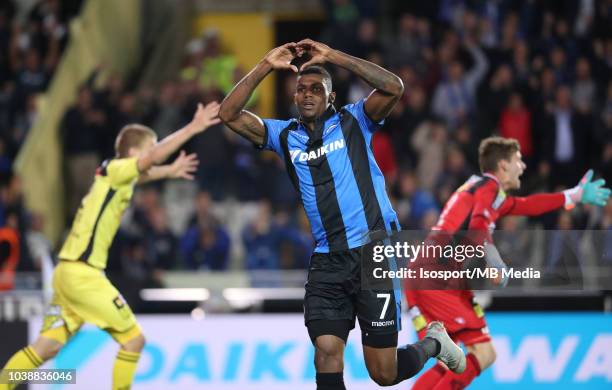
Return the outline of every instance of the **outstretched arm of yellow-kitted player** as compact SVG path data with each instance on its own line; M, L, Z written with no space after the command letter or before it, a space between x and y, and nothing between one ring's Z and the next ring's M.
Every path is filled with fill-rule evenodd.
M188 154L184 151L181 151L178 157L170 164L154 166L147 171L142 173L139 178L138 184L140 184L157 180L168 179L180 179L193 180L199 163L196 153Z
M202 132L213 125L220 123L220 119L218 118L219 106L218 102L212 102L205 106L200 103L192 120L189 124L166 137L158 143L146 153L139 157L137 164L139 172L144 173L148 172L153 167L163 163L166 159L194 136Z

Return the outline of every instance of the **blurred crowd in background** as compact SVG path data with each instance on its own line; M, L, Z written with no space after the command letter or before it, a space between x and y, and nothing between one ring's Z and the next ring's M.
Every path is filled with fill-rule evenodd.
M518 139L527 165L520 194L555 190L573 187L589 166L612 184L612 1L502 1L441 0L422 2L394 2L325 0L327 22L318 39L332 47L369 60L395 72L405 83L405 94L372 142L373 150L387 181L388 190L404 229L428 229L436 222L442 206L456 188L478 170L477 146L482 138L495 134ZM109 272L118 271L146 285L159 285L159 270L305 269L313 243L307 221L279 158L271 153L257 151L249 143L218 124L191 142L186 149L199 155L200 167L194 183L169 182L139 188L109 257ZM246 72L229 49L222 46L220 32L210 28L186 46L184 66L175 79L165 81L157 91L150 87L134 88L102 65L79 90L76 103L66 112L61 127L65 159L68 211L66 218L71 218L91 183L96 167L104 160L113 157L113 139L124 124L138 121L154 128L161 138L190 121L198 101L220 100ZM36 116L35 94L45 91L68 35L66 20L78 10L77 2L40 1L28 17L17 20L10 0L0 5L0 224L17 227L25 236L23 269L37 268L37 252L49 246L40 232L44 221L22 208L18 178L12 174L13 161ZM501 228L522 229L538 226L550 229L612 228L612 204L604 209L556 213L535 219L515 219L500 223ZM331 66L337 107L366 97L371 88L345 70ZM283 73L277 98L277 118L297 116L293 100L295 75ZM103 87L96 87L99 74L110 73ZM258 95L249 101L249 108L257 113Z
M10 0L0 1L0 230L6 228L19 232L19 269L30 270L40 267L40 257L52 250L51 245L42 233L44 221L41 216L31 213L24 207L20 179L14 173L13 165L20 149L37 117L37 95L44 92L48 87L69 38L68 21L78 13L81 0L54 0L34 1L26 13L21 12L18 2ZM10 249L4 241L0 246L0 258L5 261Z

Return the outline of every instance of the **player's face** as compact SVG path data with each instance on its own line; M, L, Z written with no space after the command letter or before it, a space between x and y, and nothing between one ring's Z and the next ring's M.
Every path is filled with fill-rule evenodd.
M334 95L334 93L328 90L323 82L323 76L315 74L307 74L299 77L297 81L294 97L294 101L303 120L308 121L312 121L321 116L326 110Z
M523 173L526 168L526 164L523 162L521 153L518 150L512 157L507 167L507 189L516 189L520 188L520 177Z

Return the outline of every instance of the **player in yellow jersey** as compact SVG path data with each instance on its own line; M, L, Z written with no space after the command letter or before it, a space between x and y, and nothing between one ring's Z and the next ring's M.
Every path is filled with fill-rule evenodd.
M135 184L166 178L179 178L192 179L198 163L196 155L182 152L172 164L158 166L190 139L218 122L219 105L215 102L204 106L200 103L191 123L158 142L155 132L146 126L135 124L126 126L120 131L115 143L116 157L103 163L96 173L94 182L88 194L84 198L75 218L70 232L58 256L60 261L54 271L53 278L54 295L40 334L35 342L14 354L3 369L34 369L55 356L63 346L79 329L84 322L91 323L108 332L121 346L113 367L113 389L130 389L137 363L145 343L145 339L133 313L118 291L103 274L107 263L108 250L117 231L122 214L128 206ZM13 389L15 385L0 384L0 389Z

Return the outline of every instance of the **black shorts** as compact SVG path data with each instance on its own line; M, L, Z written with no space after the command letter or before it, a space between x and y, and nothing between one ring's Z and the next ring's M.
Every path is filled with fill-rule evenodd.
M375 290L361 290L361 248L347 250L330 253L314 253L311 258L305 292L304 308L306 325L313 343L318 336L329 334L335 335L346 341L349 331L354 328L355 318L358 318L362 334L362 344L377 348L385 348L397 345L397 334L401 327L401 292L393 289Z

